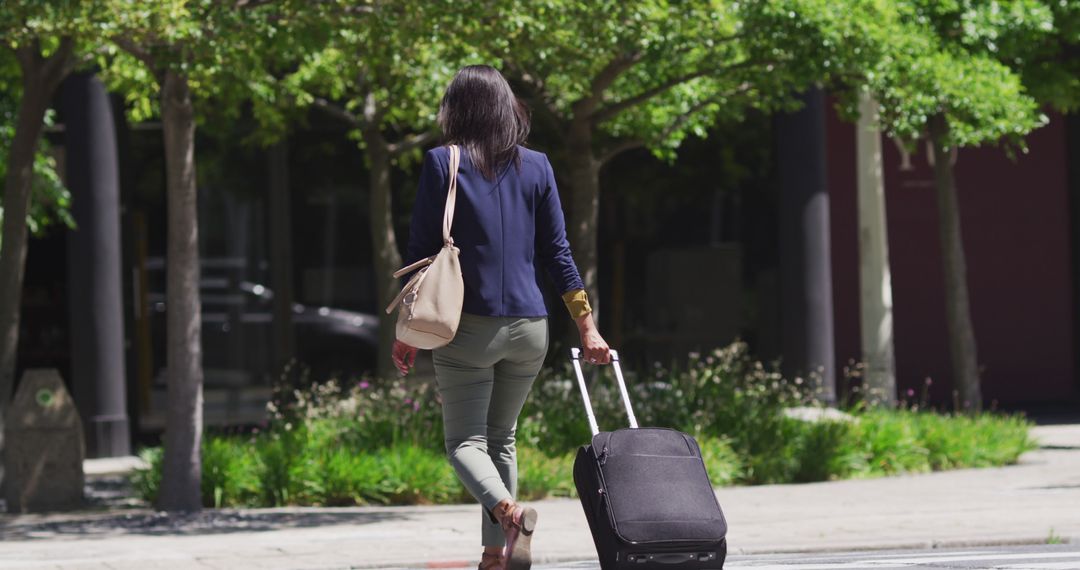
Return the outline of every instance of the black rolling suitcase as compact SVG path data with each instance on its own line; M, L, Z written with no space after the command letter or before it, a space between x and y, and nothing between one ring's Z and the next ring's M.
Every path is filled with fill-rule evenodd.
M708 477L697 442L687 434L668 428L638 428L615 350L611 350L612 362L631 427L606 433L599 431L581 368L581 350L572 348L573 364L593 435L591 443L580 448L574 464L573 476L596 546L602 570L641 569L722 569L727 553L726 535L727 525Z

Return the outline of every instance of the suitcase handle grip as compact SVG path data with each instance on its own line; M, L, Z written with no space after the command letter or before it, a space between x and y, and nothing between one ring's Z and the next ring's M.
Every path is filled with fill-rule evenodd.
M572 363L575 371L585 407L591 431L594 436L600 432L588 392L581 366L582 352L580 348L571 348L571 355ZM621 396L628 415L629 423L631 428L638 428L638 424L632 408L629 396L621 369L618 352L614 350L609 350L611 357L611 363L614 368Z

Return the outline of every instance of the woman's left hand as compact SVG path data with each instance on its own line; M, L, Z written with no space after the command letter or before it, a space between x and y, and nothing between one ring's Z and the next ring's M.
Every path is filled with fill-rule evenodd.
M392 354L394 363L402 376L407 375L410 369L415 363L415 359L418 349L404 343L399 340L395 340L392 349Z
M591 312L576 320L580 333L584 361L594 364L606 364L610 363L611 359L609 346L600 334L596 326Z

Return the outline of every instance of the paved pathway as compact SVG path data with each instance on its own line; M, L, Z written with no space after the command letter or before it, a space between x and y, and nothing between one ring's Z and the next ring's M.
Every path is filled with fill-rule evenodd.
M187 517L169 517L143 510L107 513L36 516L0 516L0 568L127 569L161 568L300 569L416 567L474 567L479 553L479 506L459 506L315 509L309 508L208 511ZM1061 540L1080 545L1080 426L1042 426L1034 431L1045 447L1024 456L1020 465L996 469L966 470L912 476L808 484L723 488L717 492L731 527L729 538L732 555L808 551L833 551L1040 543ZM552 500L533 503L541 519L533 547L539 564L591 560L596 556L578 500Z
M1044 545L1038 546L1004 547L964 549L889 551L835 553L819 555L736 555L729 558L724 570L746 569L751 570L884 570L893 569L928 570L983 569L1006 570L1075 570L1080 567L1080 545ZM599 570L599 563L595 560L535 566L533 570Z

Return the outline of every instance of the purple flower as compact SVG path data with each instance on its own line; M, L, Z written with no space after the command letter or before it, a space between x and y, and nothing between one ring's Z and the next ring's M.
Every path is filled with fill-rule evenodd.
M405 398L404 401L405 404L410 404L414 401L410 398Z
M913 389L908 389L907 391L907 395L908 397L912 397L916 394L915 393Z
M364 380L359 382L359 388L362 390L366 389L370 387L370 383L368 381Z
M929 377L926 377L925 380L925 384L928 386L932 385L933 380Z
M419 411L420 407L420 403L418 402L414 402L413 405L413 410L414 412Z

